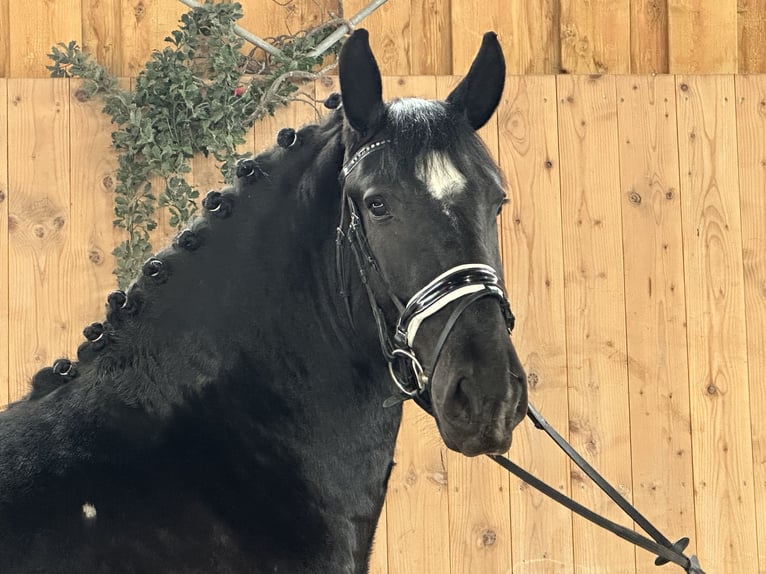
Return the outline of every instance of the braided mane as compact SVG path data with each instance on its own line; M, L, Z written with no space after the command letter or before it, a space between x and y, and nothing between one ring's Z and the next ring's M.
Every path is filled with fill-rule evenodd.
M154 311L180 304L179 295L187 288L175 277L207 272L199 266L204 259L197 252L218 251L220 262L225 263L233 239L242 242L247 234L263 226L263 222L286 221L305 213L314 218L319 210L334 214L338 201L326 187L337 179L336 172L343 153L340 141L342 113L335 110L317 124L306 125L297 131L287 128L280 131L275 145L253 157L237 163L237 185L218 191L211 191L203 201L204 212L192 220L174 239L171 245L149 259L126 292L114 291L107 296L105 321L87 325L82 332L86 340L78 346L76 361L65 358L57 359L53 365L41 369L32 378L30 392L19 402L38 401L54 393L63 386L87 380L116 380L126 385L125 394L134 394L136 389L146 391L151 385L136 380L145 370L137 353L152 345L153 339L170 336L177 326L159 318ZM212 376L214 369L210 365L220 363L222 354L212 340L203 345L198 342L180 349L207 355L206 364ZM131 370L132 382L116 376L123 370ZM330 97L329 105L337 104L336 98ZM194 310L189 309L189 317L194 317ZM326 169L312 169L316 164Z

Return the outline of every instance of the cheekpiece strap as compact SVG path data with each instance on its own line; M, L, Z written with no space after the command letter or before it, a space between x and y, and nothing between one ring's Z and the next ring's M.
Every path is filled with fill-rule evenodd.
M346 179L349 174L353 171L360 161L372 153L380 149L389 143L390 143L390 140L379 140L379 141L366 145L357 151L344 165L341 171L342 179Z

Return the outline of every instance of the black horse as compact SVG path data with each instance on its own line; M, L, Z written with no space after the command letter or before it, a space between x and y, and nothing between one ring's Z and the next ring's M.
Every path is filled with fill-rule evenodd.
M403 399L412 398L433 412L446 445L469 456L508 450L513 429L527 410L525 375L508 335L513 320L502 285L496 219L505 199L501 176L475 132L495 112L504 84L504 60L495 34L487 34L468 75L444 102L410 99L382 102L380 74L363 29L348 38L340 57L341 104L319 124L281 132L278 146L239 164L237 189L210 193L203 204L207 212L176 238L174 245L148 261L129 291L109 295L106 323L88 326L76 362L62 360L34 375L31 394L0 414L0 571L11 573L365 573L375 528L384 501Z

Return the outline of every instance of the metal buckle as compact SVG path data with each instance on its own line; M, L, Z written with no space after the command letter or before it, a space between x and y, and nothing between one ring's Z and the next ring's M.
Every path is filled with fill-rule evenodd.
M392 379L401 392L410 397L413 397L421 393L425 389L428 382L428 377L425 373L421 363L419 361L412 350L400 348L395 348L391 353L394 357L399 356L409 359L417 385L417 389L410 389L407 384L401 381L394 370L393 365L393 360L389 361L389 372Z

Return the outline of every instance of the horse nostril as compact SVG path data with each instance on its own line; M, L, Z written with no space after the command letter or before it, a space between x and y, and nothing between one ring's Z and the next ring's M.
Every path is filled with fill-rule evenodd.
M456 382L449 401L449 415L454 419L461 419L470 422L471 416L471 402L468 389L470 385L470 381L465 377L460 377Z

